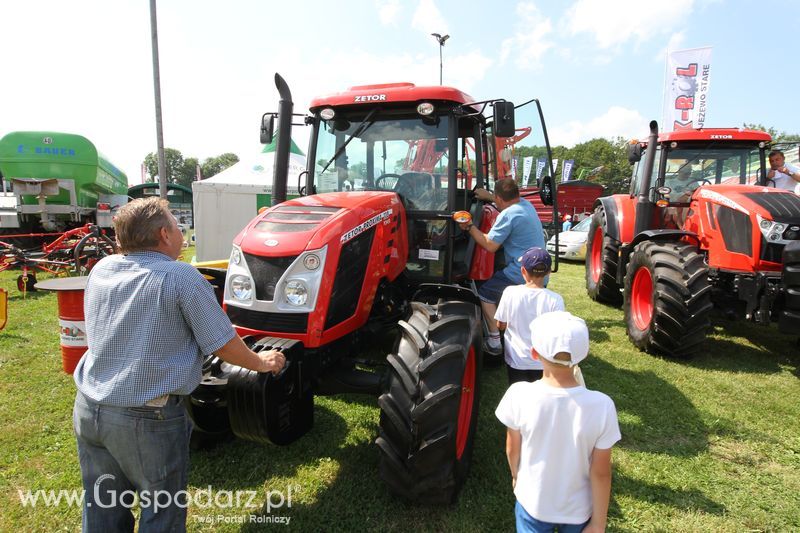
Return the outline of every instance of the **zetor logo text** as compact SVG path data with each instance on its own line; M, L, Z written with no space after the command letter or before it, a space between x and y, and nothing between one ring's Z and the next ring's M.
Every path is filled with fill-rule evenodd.
M374 94L372 95L359 95L355 96L354 102L363 102L382 101L386 101L386 94Z

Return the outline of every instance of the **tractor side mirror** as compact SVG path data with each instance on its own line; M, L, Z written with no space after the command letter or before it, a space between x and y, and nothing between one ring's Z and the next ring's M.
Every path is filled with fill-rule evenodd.
M260 130L260 140L261 144L268 144L272 142L274 134L274 124L275 114L264 114L262 118Z
M505 138L514 136L515 130L514 103L506 101L498 101L493 103L493 132L496 137Z
M643 149L641 144L637 142L628 145L628 162L632 165L640 161L642 156Z
M553 189L552 180L550 176L545 175L542 179L539 192L540 198L544 205L553 206Z

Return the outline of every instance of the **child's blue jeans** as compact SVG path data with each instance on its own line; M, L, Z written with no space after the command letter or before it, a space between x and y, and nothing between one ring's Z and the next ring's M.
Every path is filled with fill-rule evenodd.
M528 514L528 513L517 500L515 508L516 526L518 533L552 533L556 531L560 533L580 533L588 523L588 519L585 523L579 524L559 524L540 521Z

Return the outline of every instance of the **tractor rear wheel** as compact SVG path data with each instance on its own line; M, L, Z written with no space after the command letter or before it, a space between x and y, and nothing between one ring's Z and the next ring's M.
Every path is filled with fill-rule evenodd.
M434 306L412 301L412 315L408 320L400 322L401 334L396 350L386 357L391 368L388 387L378 400L381 410L379 435L376 442L380 450L380 475L392 491L408 500L423 503L451 503L456 500L468 474L477 423L478 399L482 357L480 310L477 306L464 302L440 302Z
M622 296L616 279L618 264L619 243L608 235L608 223L604 208L598 207L592 216L587 239L587 250L585 264L586 287L588 295L594 300L611 304L617 306L622 303Z
M704 258L693 245L682 242L663 243L646 241L637 245L632 253L625 278L624 309L628 335L634 345L645 351L683 358L691 356L700 347L706 336L710 323L709 319L712 308L711 297L711 286L708 280L708 270Z

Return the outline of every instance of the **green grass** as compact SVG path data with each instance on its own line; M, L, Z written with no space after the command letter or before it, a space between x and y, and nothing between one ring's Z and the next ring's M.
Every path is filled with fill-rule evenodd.
M626 339L621 310L593 303L585 295L582 264L563 264L550 286L564 296L568 310L586 319L591 331L592 353L582 366L588 387L609 393L617 405L623 438L614 451L615 467L609 531L783 531L800 529L800 359L795 339L779 335L775 328L762 328L742 322L716 322L703 352L688 362L640 354ZM213 449L193 452L190 489L212 486L214 490L256 490L261 505L267 492L293 490L292 507L273 510L273 514L291 516L290 530L340 531L476 531L513 529L513 497L503 450L504 430L492 413L505 389L505 372L489 369L484 372L479 425L471 475L456 506L441 508L406 505L390 495L378 477L378 454L374 443L379 415L374 397L317 398L314 430L289 447L263 446L236 440ZM71 427L72 379L61 372L55 295L47 293L30 294L23 300L15 288L16 272L0 273L0 286L10 291L9 324L0 334L0 396L0 531L78 530L81 511L73 506L22 508L16 489L80 488L79 468ZM198 522L201 517L221 513L190 507L188 525L190 531L256 531L256 526ZM221 511L229 518L249 514L242 508Z

